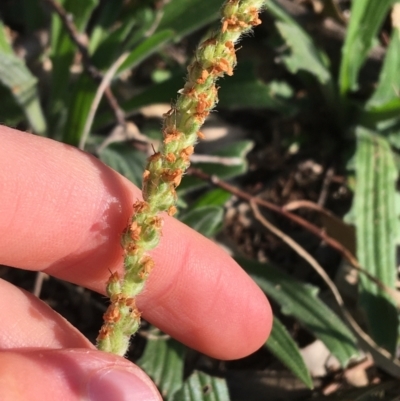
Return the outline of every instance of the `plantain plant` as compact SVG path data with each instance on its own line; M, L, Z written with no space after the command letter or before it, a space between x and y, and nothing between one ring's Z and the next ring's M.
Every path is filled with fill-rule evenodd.
M187 80L170 110L164 117L161 136L150 125L145 133L160 140L161 144L147 162L143 153L118 142L98 147L102 139L101 134L116 117L103 103L96 116L85 148L140 186L143 180L143 199L134 204L132 218L121 237L125 258L123 276L113 271L106 286L111 302L104 316L105 322L98 337L98 348L123 355L127 351L130 336L139 328L140 316L135 301L153 267L153 261L147 253L157 245L162 227L161 211L174 216L177 205L177 191L184 207L178 218L210 237L221 229L224 205L231 195L222 189L209 190L192 204L185 205L184 194L207 186L195 177L185 177L180 188L176 190L187 168L197 140L202 137L201 126L219 98L221 107L234 110L243 107L271 111L284 120L322 109L337 142L342 143L349 163L349 179L354 189L353 220L357 233L357 256L360 264L382 283L394 290L396 277L395 253L398 236L398 217L395 186L399 166L397 152L400 147L400 106L399 95L400 43L399 2L394 0L353 0L348 24L338 65L307 31L276 0L220 0L172 0L159 11L153 2L57 0L73 18L78 34L86 35L88 56L98 72L104 74L122 54L128 55L115 73L112 87L120 89L119 83L151 57L158 55L169 67L153 72L151 85L144 86L132 97L119 96L122 112L132 115L141 107L160 102L168 102L182 85L182 69L168 61L164 48L217 21L207 37L202 40L187 70ZM52 68L46 77L34 75L12 49L5 21L0 22L0 94L3 98L0 119L8 125L27 125L35 132L78 147L99 83L82 68L75 68L77 47L59 16L53 13L50 22L50 47L36 56L38 60L50 57ZM317 296L317 288L289 277L274 267L241 258L239 262L285 313L295 317L305 329L321 340L344 368L359 352L357 338L343 320ZM229 400L225 381L195 371L187 380L183 380L185 347L171 339L149 340L139 363L152 377L168 400L177 401L186 399L207 400L200 390L206 385L213 389L219 400ZM393 355L398 344L398 315L395 304L389 294L361 275L359 282L359 306L364 313L368 333L376 343ZM275 25L273 40L257 44L263 53L268 42L276 53L286 74L265 84L258 78L252 61L244 61L235 68L238 38L261 22L257 13L264 8ZM312 380L295 342L279 320L275 319L271 338L265 345L308 386L312 388ZM252 146L252 140L236 141L214 155L233 159L237 164L223 165L211 161L197 165L223 178L231 178L248 171L246 156ZM391 35L375 86L372 90L360 75L372 47L376 44L380 28L391 11ZM9 11L12 26L24 25L29 33L46 25L46 16L40 0L21 1L9 7L22 6L24 12ZM294 86L308 94L307 101L296 99ZM234 74L222 82L217 96L216 79ZM160 369L160 364L171 370Z

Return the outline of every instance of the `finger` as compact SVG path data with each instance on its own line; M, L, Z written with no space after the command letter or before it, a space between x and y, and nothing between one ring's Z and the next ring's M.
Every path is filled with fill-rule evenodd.
M18 288L3 280L0 280L0 303L2 306L0 309L0 319L2 327L0 331L0 350L30 348L89 348L94 349L94 347L81 333L62 317L47 305L32 294Z
M0 234L6 238L0 245L0 263L31 269L43 270L55 276L104 293L105 283L109 276L109 271L121 270L122 254L119 237L130 216L133 202L141 194L132 184L91 156L63 144L11 130L3 127L0 132L2 146L0 150L0 168L5 178L0 183ZM254 351L265 341L271 326L271 313L268 302L258 288L239 267L220 248L176 220L167 217L160 246L153 252L157 267L153 271L144 292L139 299L139 306L143 310L145 318L188 345L218 358L236 358Z
M37 350L0 352L0 399L18 401L52 401L56 400L73 401L87 400L92 401L107 401L111 400L128 401L161 401L162 399L153 383L140 369L123 358L93 350L67 349L69 350Z

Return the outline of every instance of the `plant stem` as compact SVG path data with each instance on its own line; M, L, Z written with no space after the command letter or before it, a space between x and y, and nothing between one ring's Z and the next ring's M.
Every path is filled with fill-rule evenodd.
M166 211L171 217L176 211L176 188L180 183L182 176L190 164L190 156L193 152L195 143L204 136L199 130L206 118L217 102L217 79L226 75L232 75L236 62L235 45L242 35L261 23L258 14L263 4L264 0L226 0L221 11L222 18L220 28L198 46L193 62L189 65L186 84L180 91L176 104L164 115L163 132L163 142L158 152L151 156L143 175L143 201L137 201L133 206L134 211L131 221L122 236L122 244L124 251L124 276L120 277L118 273L112 273L106 287L111 302L104 316L104 324L101 329L97 340L99 349L121 355L126 353L131 335L136 332L140 324L140 313L136 306L135 298L143 289L145 281L155 264L147 252L157 246L160 238L163 221L160 213Z

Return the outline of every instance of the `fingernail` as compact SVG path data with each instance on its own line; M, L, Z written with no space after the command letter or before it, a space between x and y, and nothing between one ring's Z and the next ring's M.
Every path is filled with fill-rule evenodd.
M113 368L115 369L106 369L95 373L90 379L88 386L89 401L108 401L112 400L125 401L159 401L160 399L152 388L136 375L128 371Z

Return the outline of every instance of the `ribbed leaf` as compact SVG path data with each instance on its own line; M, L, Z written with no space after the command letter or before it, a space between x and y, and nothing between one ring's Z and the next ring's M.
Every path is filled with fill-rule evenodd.
M349 91L357 89L357 83L359 71L363 65L377 35L379 29L390 7L396 0L353 0L352 2L350 22L347 31L345 42L342 48L342 59L340 69L339 84L341 93L344 94Z
M10 45L7 40L4 25L0 22L0 83L9 89L15 100L22 109L25 114L30 126L35 133L42 135L46 134L46 122L42 110L37 88L37 79L31 73L26 66L23 61L14 54Z
M390 43L385 57L383 66L381 71L377 88L367 103L367 108L375 108L388 103L399 98L400 84L400 77L399 73L400 67L400 31L399 27L394 27L393 30Z
M281 305L283 313L293 316L298 319L301 324L323 342L331 352L340 362L342 366L346 366L351 358L358 355L357 343L355 338L351 332L338 316L320 300L317 296L318 289L310 285L303 284L275 268L269 265L256 262L241 258L238 261L244 269L248 272L261 288L264 292Z
M309 372L300 353L300 351L297 345L292 338L283 324L275 317L274 318L273 325L271 333L265 345L270 351L302 381L305 385L311 389L313 388L313 383Z
M221 228L223 220L224 213L222 207L214 206L204 206L202 207L197 207L192 210L179 217L181 221L194 229L198 232L207 237L211 237L217 233Z
M225 380L223 379L210 376L202 372L195 371L188 379L185 383L184 387L179 391L175 395L171 401L230 401L228 389Z
M184 355L185 349L183 345L172 339L156 338L158 339L149 339L142 357L137 362L139 366L143 368L156 384L165 399L171 399L176 392L183 387L183 375Z
M392 152L386 140L375 133L359 127L357 131L356 179L354 213L357 233L357 255L362 266L378 279L389 287L395 288L396 278L396 241L398 222L395 204L395 182L397 175ZM395 349L398 332L398 320L396 311L387 294L364 276L360 274L360 301L368 320L371 335L377 343L392 353Z

